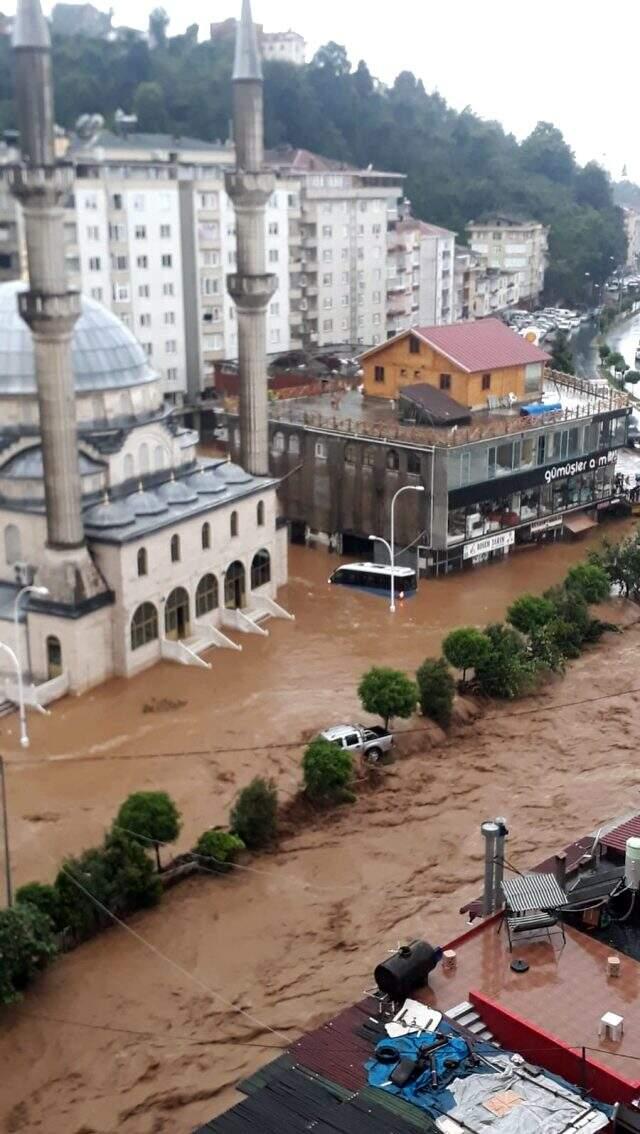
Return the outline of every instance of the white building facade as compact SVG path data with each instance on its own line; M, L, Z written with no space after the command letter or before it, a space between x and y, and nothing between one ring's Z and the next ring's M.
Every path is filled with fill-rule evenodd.
M387 336L394 335L412 325L433 326L451 323L455 317L454 286L455 232L406 216L390 227L388 243L387 296Z
M305 40L300 34L292 30L282 32L262 33L260 44L263 60L277 60L299 66L305 65Z
M481 222L473 221L466 225L471 249L486 258L487 268L517 272L520 301L535 304L543 290L548 254L548 230L540 223L533 221L521 221L502 216L497 216Z

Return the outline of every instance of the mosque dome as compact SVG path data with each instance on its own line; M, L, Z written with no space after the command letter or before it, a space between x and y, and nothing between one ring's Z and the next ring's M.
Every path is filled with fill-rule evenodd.
M181 505L196 502L198 499L198 493L183 481L171 479L158 487L157 492L161 499L171 505Z
M223 493L227 491L227 484L210 468L202 467L200 470L189 477L187 483L192 488L200 495L211 495Z
M85 524L90 527L104 529L125 527L133 523L135 519L134 514L128 502L123 500L117 501L111 501L106 497L102 502L91 507L85 514Z
M240 466L232 462L224 462L216 468L216 474L224 480L228 485L235 485L248 483L253 479L250 473L249 473Z
M161 500L155 492L140 489L139 491L130 495L128 501L132 508L136 516L144 516L157 515L168 512L168 504Z
M149 364L146 354L133 335L118 318L98 302L82 295L80 317L74 327L72 342L72 361L76 395L138 386L157 381L158 375ZM27 285L19 280L0 284L0 396L36 395L35 361L31 331L18 313L18 293L25 290Z

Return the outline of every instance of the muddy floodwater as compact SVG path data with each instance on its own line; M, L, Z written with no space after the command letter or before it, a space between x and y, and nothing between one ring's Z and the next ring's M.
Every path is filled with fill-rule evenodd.
M633 808L637 783L638 702L637 681L640 629L633 625L585 655L533 702L497 708L474 725L460 726L448 742L433 729L410 743L379 788L285 840L279 849L229 877L195 877L167 894L159 908L130 919L138 938L117 927L58 961L16 1006L0 1016L0 1130L86 1134L187 1132L235 1100L233 1084L293 1038L369 987L374 965L401 940L418 935L438 943L462 929L458 906L477 892L483 852L477 826L489 814L507 814L512 832L509 857L524 866L609 817ZM27 756L17 747L15 718L0 720L0 742L7 759L11 836L16 883L51 876L62 856L99 841L123 797L137 788L163 788L174 796L185 818L179 848L187 848L206 826L225 821L234 794L257 772L276 776L283 796L296 788L303 739L330 723L362 718L355 687L363 670L375 661L413 670L452 627L500 619L510 601L524 590L540 591L557 581L590 545L585 540L519 552L502 563L420 584L420 592L391 615L383 599L326 584L336 559L309 549L291 548L290 581L279 597L297 621L270 621L270 637L243 636L243 652L213 651L210 670L161 665L131 681L114 681L79 699L67 699L53 706L51 717L30 716L32 746ZM607 530L619 536L631 525L615 524ZM621 617L632 624L636 608L627 608Z

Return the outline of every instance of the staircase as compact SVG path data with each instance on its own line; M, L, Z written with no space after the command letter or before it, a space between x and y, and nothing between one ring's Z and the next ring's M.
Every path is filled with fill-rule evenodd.
M466 1000L443 1013L447 1018L464 1029L476 1038L485 1042L496 1043L495 1038L486 1025L473 1005Z

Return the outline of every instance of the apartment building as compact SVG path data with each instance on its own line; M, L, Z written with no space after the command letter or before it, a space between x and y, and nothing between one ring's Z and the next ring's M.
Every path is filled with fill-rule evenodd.
M487 267L487 258L478 254L467 248L456 248L454 273L455 309L455 321L464 321L482 318L497 314L509 307L517 306L520 298L519 285L519 274L515 271L505 271Z
M306 346L327 345L345 342L375 344L385 340L387 331L388 256L387 227L396 223L404 175L373 170L358 170L300 149L285 148L267 153L267 161L281 179L285 178L297 184L299 194L290 211L290 319L292 336Z
M535 304L543 289L545 272L547 263L548 229L538 222L530 220L517 220L506 216L498 215L479 222L472 221L466 226L471 250L486 257L487 268L518 272L519 300Z
M391 336L414 325L439 325L451 323L455 317L454 287L455 233L406 215L408 201L401 210L405 215L390 227L388 243L387 296L387 336Z

